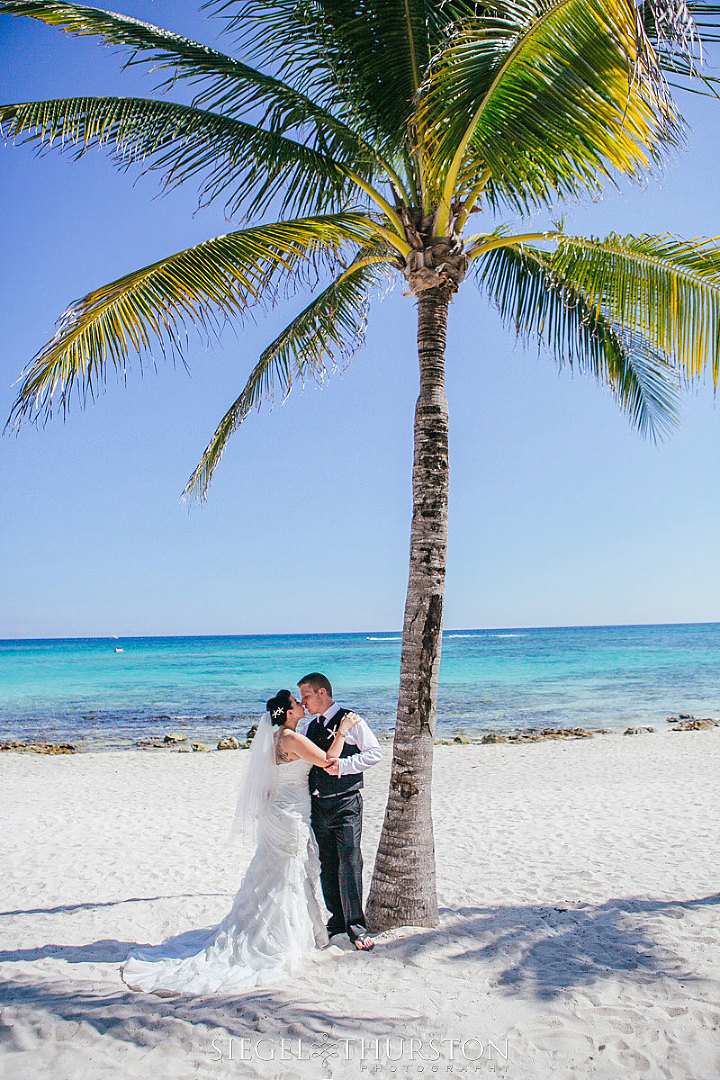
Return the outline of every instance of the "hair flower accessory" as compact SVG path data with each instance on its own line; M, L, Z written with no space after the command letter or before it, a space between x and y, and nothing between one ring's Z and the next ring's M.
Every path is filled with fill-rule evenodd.
M284 708L280 706L275 709L271 714L273 719L277 719L279 717L285 712Z

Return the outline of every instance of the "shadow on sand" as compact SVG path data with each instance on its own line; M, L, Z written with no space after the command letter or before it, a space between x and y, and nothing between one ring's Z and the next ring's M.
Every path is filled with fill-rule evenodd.
M678 920L694 909L720 904L720 892L698 899L671 901L614 898L601 905L558 906L522 905L441 909L441 927L415 933L411 938L389 942L382 951L406 962L432 948L437 963L477 965L503 958L505 963L497 985L507 993L547 1000L579 986L586 986L625 972L635 972L648 977L665 977L685 981L696 978L671 951L657 940L654 923L657 917Z
M411 1024L418 1031L427 1020L423 1012L392 1010L377 1016L357 1002L354 986L343 998L341 1008L336 998L326 1003L316 1000L323 990L309 987L303 994L285 987L255 989L242 994L193 997L135 993L123 987L116 992L92 983L69 984L63 979L32 979L24 976L4 982L1 997L15 1015L27 1013L34 1030L56 1031L58 1021L93 1028L97 1035L149 1049L178 1039L201 1057L215 1053L218 1043L227 1048L229 1040L252 1039L303 1040L303 1052L307 1057L327 1055L327 1039L355 1039L403 1037ZM0 1022L0 1042L7 1050L26 1049L15 1045L12 1028Z
M0 917L39 914L56 914L71 913L84 910L92 910L117 906L130 903L153 902L170 899L194 899L200 897L232 897L232 893L193 893L191 894L180 894L146 897L132 897L119 900L99 902L89 902L40 908L0 911Z
M89 1025L99 1034L148 1048L179 1036L178 1022L198 1053L211 1052L212 1038L297 1037L316 1045L331 1032L334 1038L394 1037L405 1033L411 1024L427 1025L427 1016L397 1006L377 1007L377 994L362 996L363 980L372 972L372 983L390 985L399 966L421 964L423 980L430 985L433 969L457 976L464 984L487 963L496 971L489 981L502 993L547 1001L569 990L630 973L646 979L667 978L685 981L695 978L658 938L657 919L684 919L695 909L720 904L720 893L679 902L615 898L603 904L560 907L520 905L442 909L439 928L409 931L379 944L356 975L348 965L342 993L325 1000L322 985L253 989L242 994L199 997L144 995L100 981L70 984L63 976L43 971L34 976L25 972L3 983L2 1000L16 1012L28 1012L50 1027L54 1020ZM139 943L106 940L80 945L45 945L0 953L3 963L57 958L73 963L119 964ZM13 1030L0 1023L0 1041L12 1050ZM170 940L179 943L200 933L194 930Z

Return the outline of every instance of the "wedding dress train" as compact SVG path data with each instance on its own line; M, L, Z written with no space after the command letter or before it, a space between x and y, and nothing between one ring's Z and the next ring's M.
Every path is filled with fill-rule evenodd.
M134 991L200 994L231 992L272 982L298 967L311 951L326 946L328 939L317 895L319 864L317 845L310 825L309 763L301 759L279 766L276 790L259 818L257 848L229 913L217 927L198 938L142 949L136 949L120 968L123 981Z

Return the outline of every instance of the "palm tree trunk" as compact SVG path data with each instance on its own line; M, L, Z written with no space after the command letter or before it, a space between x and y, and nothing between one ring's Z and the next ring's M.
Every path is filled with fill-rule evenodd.
M403 630L400 687L389 796L367 907L368 924L375 932L401 925L434 926L439 922L435 875L435 858L431 808L432 767L444 597L448 523L448 407L444 389L444 365L449 289L431 288L418 296L418 348L420 371L420 390L415 413L413 483L413 512L410 547L410 569Z

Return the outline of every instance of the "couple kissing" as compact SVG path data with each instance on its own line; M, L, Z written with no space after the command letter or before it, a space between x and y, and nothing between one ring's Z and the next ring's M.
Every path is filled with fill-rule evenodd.
M270 699L254 736L236 813L234 832L252 829L257 838L255 851L228 915L213 929L169 939L159 946L134 950L120 969L123 980L131 989L162 994L204 994L230 992L275 982L318 961L317 949L326 949L331 939L345 934L354 949L367 953L375 944L367 932L362 903L362 857L361 850L363 773L382 758L379 742L361 716L336 704L329 679L317 671L298 680L299 699L283 689ZM329 918L326 924L318 896L318 879Z

